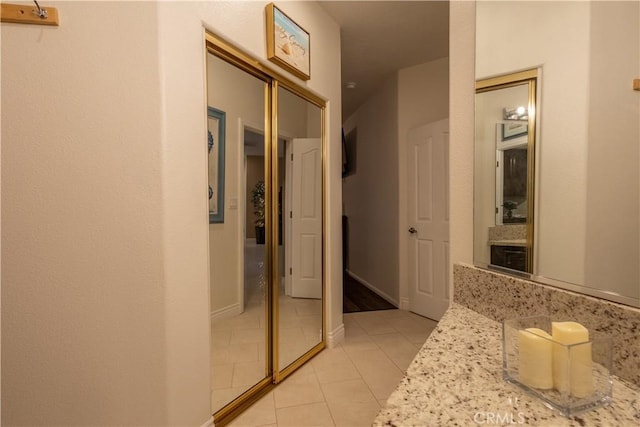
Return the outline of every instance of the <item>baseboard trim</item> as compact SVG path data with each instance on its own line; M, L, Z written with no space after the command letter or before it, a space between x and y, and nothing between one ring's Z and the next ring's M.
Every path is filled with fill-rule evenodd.
M390 296L384 292L378 289L374 286L362 278L347 269L346 273L353 278L358 281L366 287L396 307L399 307L400 305L396 299Z
M212 311L210 315L211 320L219 320L235 316L242 314L243 310L239 303L237 303Z
M213 415L206 422L201 425L201 427L214 427Z
M328 348L334 348L339 344L344 341L345 336L345 332L344 323L341 323L335 330L327 332L327 344Z
M408 297L401 297L400 300L400 307L398 307L402 310L409 311L410 309L410 302Z

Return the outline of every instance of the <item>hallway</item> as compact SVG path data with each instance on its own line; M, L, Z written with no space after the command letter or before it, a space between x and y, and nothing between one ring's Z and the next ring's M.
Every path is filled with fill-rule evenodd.
M403 310L384 310L344 314L345 341L335 348L326 349L250 408L230 425L237 426L369 426L388 397L398 384L410 363L435 327L436 322Z

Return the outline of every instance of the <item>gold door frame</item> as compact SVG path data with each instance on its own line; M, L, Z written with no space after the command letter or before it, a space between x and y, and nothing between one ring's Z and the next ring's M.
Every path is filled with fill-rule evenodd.
M527 196L526 247L527 251L526 256L526 272L532 274L534 266L534 256L533 252L534 240L535 184L535 152L536 130L536 118L537 112L536 107L537 85L538 73L537 69L533 69L476 81L476 94L526 84L528 85L528 129L527 150L528 154L527 161Z
M223 426L227 424L319 352L325 348L327 335L326 320L327 289L326 284L326 151L326 100L265 65L221 38L205 29L205 57L207 52L233 65L265 82L265 116L264 120L265 138L265 203L268 208L265 212L265 220L267 249L266 254L267 272L266 302L267 318L266 337L265 378L247 390L231 402L213 414L215 426ZM284 88L321 109L321 158L322 225L322 340L284 369L279 369L278 345L279 333L278 293L280 278L278 272L278 220L278 204L273 202L278 199L277 191L278 185L278 87Z

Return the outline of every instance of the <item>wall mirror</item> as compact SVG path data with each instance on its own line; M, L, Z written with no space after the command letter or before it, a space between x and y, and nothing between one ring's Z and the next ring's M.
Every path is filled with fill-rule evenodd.
M277 94L278 104L278 213L280 233L279 237L283 244L280 248L280 279L278 309L278 364L281 370L289 366L309 349L323 342L322 231L323 216L322 207L322 113L319 107L279 85Z
M224 173L216 176L215 187L224 186L223 220L209 222L211 335L211 386L212 408L216 425L226 424L262 395L324 348L324 260L323 256L324 204L323 184L324 156L324 136L323 129L325 104L323 100L213 35L206 32L207 62L207 119L225 117L224 135L219 126L203 142L203 151L209 153L208 171L210 187L212 170L219 171L217 158L210 155L223 138L225 143Z
M516 146L522 132L535 132L535 164L526 174L533 174L533 189L533 206L527 205L527 219L533 227L527 229L532 242L530 278L536 281L633 306L640 307L640 125L640 93L633 90L632 81L640 75L640 4L636 2L513 2L476 2L476 78L478 82L524 70L537 70L537 102L534 127L514 126L505 131L494 117L485 121L484 110L491 98L508 94L504 89L478 93L476 97L476 128L494 133L496 145L508 134ZM493 212L493 218L478 207L493 204L497 190L487 193L493 181L498 188L500 180L475 170L474 262L481 267L489 264L486 227L489 222L504 226L509 212ZM501 108L516 109L509 120L510 111L503 111L503 122L517 122L519 102L501 101ZM521 220L518 200L514 200L516 207L511 210L511 219ZM503 169L518 165L517 159L503 158ZM492 157L486 149L484 161L497 160L500 154L496 151ZM476 163L482 150L476 140ZM503 200L511 197L503 190Z
M498 266L522 272L532 272L533 267L534 181L535 147L536 89L537 71L533 70L479 81L476 85L476 119L474 162L474 260L480 264Z

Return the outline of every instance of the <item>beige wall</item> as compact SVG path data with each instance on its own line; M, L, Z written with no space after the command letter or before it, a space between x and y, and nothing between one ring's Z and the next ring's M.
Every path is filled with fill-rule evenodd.
M538 135L536 158L538 167L535 243L537 270L541 275L575 283L584 283L586 190L585 190L587 151L584 141L588 138L586 117L588 110L588 73L584 72L589 66L589 21L590 11L588 2L478 2L477 7L478 23L476 77L481 78L542 66L540 110L538 117L541 129ZM523 34L535 34L535 37L504 37L515 30L510 21L512 16L528 16L518 26L517 31ZM564 236L558 240L552 236ZM569 111L565 105L572 105ZM542 27L545 31L538 31Z
M225 208L224 223L209 224L210 308L212 316L231 310L236 314L244 309L239 306L243 290L241 280L244 270L241 264L241 255L244 248L244 206L243 201L245 191L243 187L245 168L243 155L244 137L244 125L260 132L264 132L264 118L265 114L264 101L265 82L208 53L207 55L207 105L225 111L226 121L225 162ZM232 208L231 200L235 201L236 208ZM247 209L252 212L250 205Z
M376 93L349 118L343 123L345 135L357 127L357 171L343 180L344 213L348 216L349 226L349 271L365 281L394 304L399 305L398 264L397 254L398 250L397 232L398 226L398 141L397 133L398 111L398 90L397 75L393 75L381 84Z
M640 271L636 262L640 257L639 197L640 191L638 170L640 133L636 122L640 111L637 94L630 89L631 81L640 71L640 23L638 2L478 2L478 52L476 76L481 77L541 66L539 122L541 127L537 140L536 225L535 247L537 264L535 268L539 275L592 288L603 288L630 297L640 298ZM504 37L514 31L509 16L528 16L518 26L518 31L535 37Z
M475 70L475 1L452 1L450 5L450 105L449 109L450 131L450 255L451 264L450 283L453 288L453 264L461 262L466 263L473 263L473 165Z
M203 24L264 61L264 2L73 2L56 4L62 19L58 29L2 23L2 283L2 374L2 416L5 424L91 424L200 425L210 419L208 217L205 193L206 173L205 65ZM327 226L328 320L330 331L342 325L340 262L340 102L339 28L315 3L288 2L282 7L314 35L313 79L305 85L329 100L327 125L329 148Z
M630 81L640 76L640 2L599 3L591 4L590 73L589 79L588 154L587 169L585 283L588 287L606 286L608 290L640 299L640 173L640 93L630 90Z
M155 3L58 3L62 26L55 28L2 23L2 365L2 415L4 424L57 425L165 424L168 420L168 374L167 349L172 346L167 334L166 278L164 268L162 135ZM207 412L201 410L197 421L204 422ZM206 258L200 264L206 281ZM206 350L207 333L199 334ZM192 307L206 310L206 303Z
M408 221L407 158L407 134L412 128L437 121L449 117L449 58L442 58L398 71L398 154L399 170L398 182L399 194L398 249L400 306L408 310L408 254L409 235L407 231L411 225Z

